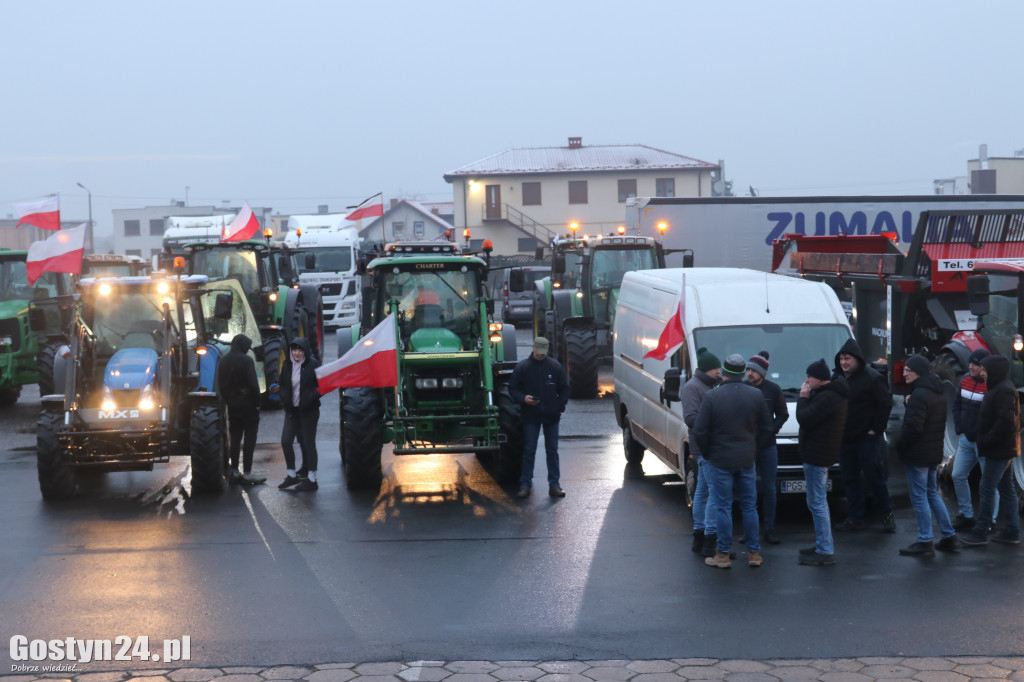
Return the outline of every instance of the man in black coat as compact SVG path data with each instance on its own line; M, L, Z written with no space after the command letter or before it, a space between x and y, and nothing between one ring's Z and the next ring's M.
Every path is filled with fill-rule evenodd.
M978 413L978 451L984 462L979 490L980 496L979 509L975 516L975 526L960 538L968 546L985 545L995 504L995 491L999 492L1000 516L1007 525L993 536L994 541L1006 544L1019 544L1020 525L1012 463L1013 459L1020 456L1020 397L1009 376L1010 360L1000 355L990 355L981 361L988 387Z
M251 471L260 418L259 410L260 392L254 361L248 354L253 342L245 334L238 334L232 339L229 352L218 362L217 373L218 391L222 400L227 405L230 443L229 456L229 482L247 485L263 484L267 478L253 475ZM241 451L243 471L239 473L239 455Z
M934 550L957 552L957 538L944 502L937 491L937 468L943 457L947 408L943 381L933 372L927 359L917 354L906 359L904 370L905 379L910 392L905 399L905 411L902 431L895 444L896 451L905 468L911 501L915 510L918 524L917 541L905 548L900 549L900 555L934 557ZM933 515L940 528L941 540L933 545Z
M896 526L883 467L884 447L884 434L892 407L892 397L885 377L866 363L856 339L850 338L835 356L835 370L832 376L844 376L849 389L848 410L839 461L848 507L848 517L844 523L837 525L836 530L847 531L859 531L865 527L865 504L861 476L865 479L871 491L875 510L881 515L883 530L895 532Z
M292 340L289 346L289 354L284 362L279 381L279 390L285 415L281 439L281 443L286 465L286 478L278 487L299 492L312 492L318 489L317 475L318 457L316 442L316 434L320 413L320 396L315 371L320 363L311 355L309 340L300 337ZM298 437L303 459L304 478L295 468L295 457L293 444Z

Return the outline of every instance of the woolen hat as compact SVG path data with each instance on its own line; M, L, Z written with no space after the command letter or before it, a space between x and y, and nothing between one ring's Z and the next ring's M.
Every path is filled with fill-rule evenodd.
M697 362L699 371L705 372L719 368L722 366L720 361L717 356L716 356L704 347L700 347L697 352Z
M930 373L931 369L929 361L921 355L916 354L909 357L905 362L905 367L922 377L926 376Z
M828 366L823 358L811 363L807 368L806 372L807 376L823 381L827 381L830 380L831 374Z
M981 365L981 361L986 357L990 355L989 351L983 348L978 348L971 352L969 359L969 364Z
M733 375L740 375L744 374L746 367L746 362L741 354L730 354L727 358L723 367L724 372Z
M769 359L769 353L763 349L758 354L751 357L746 364L746 368L754 371L761 375L762 378L766 376L767 371L770 364Z

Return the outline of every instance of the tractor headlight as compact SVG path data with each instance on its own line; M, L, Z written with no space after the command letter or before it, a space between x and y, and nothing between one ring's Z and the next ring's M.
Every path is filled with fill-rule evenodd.
M155 407L153 384L148 384L141 390L139 404L139 408L143 410L149 410Z
M101 408L106 411L114 410L116 406L112 389L108 386L104 385L101 391Z
M415 384L418 389L434 389L438 388L438 380L435 378L416 378Z
M442 388L449 389L462 388L463 384L463 380L457 377L455 378L442 378Z
M12 336L5 336L0 338L0 346L8 346L12 345L13 341Z

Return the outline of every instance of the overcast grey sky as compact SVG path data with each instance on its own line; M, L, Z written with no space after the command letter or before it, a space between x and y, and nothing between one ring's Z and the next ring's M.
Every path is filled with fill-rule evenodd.
M723 2L518 0L514 2L387 0L357 2L240 0L111 1L0 0L0 64L4 104L0 109L0 216L11 212L10 204L60 192L64 219L86 218L86 194L76 183L90 188L98 231L110 230L111 209L156 204L187 197L190 204L248 201L284 213L311 212L326 202L334 212L375 193L440 202L453 196L442 174L507 148L566 145L567 136L582 136L584 144L640 143L713 162L723 159L737 195L755 186L763 196L932 193L932 179L966 174L966 164L986 142L991 156L1009 156L1022 147L1024 1Z

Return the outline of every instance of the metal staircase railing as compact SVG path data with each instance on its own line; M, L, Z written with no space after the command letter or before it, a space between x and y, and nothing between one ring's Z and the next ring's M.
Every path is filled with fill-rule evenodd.
M540 223L509 204L505 203L502 206L502 213L501 218L515 226L525 233L537 240L538 245L547 245L558 235L544 224ZM485 203L482 207L482 217L487 220L487 207Z

